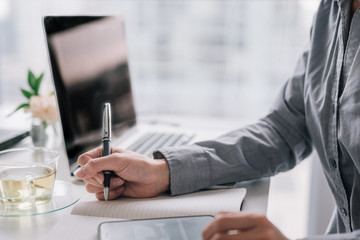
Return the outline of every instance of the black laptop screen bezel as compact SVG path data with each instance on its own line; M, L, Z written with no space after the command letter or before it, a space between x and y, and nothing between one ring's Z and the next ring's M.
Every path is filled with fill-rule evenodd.
M84 152L101 144L101 127L84 135L98 136L94 140L79 144L79 137L74 130L74 119L71 115L73 111L71 108L73 104L70 97L67 89L62 78L55 52L51 44L50 39L52 35L78 26L107 18L113 16L45 16L43 19L43 23L50 64L50 69L52 74L52 78L55 89L55 93L57 100L65 145L67 156L71 169L75 168L76 163L78 156ZM127 74L128 78L126 79L130 94L129 102L127 103L132 110L128 116L115 118L113 113L113 126L114 132L121 132L135 125L136 123L136 116L134 103L132 93L130 74L128 63L128 60L126 59ZM113 99L106 99L102 104L105 102L109 102L115 106L116 104ZM101 119L101 108L99 108L97 113L92 114L99 114L99 118ZM124 39L119 39L119 41L125 41L125 37ZM88 136L80 136L83 138Z

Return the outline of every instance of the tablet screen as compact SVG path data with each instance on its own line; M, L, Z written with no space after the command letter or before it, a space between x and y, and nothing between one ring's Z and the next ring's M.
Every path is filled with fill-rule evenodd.
M110 240L114 239L121 240L170 240L176 239L177 240L202 240L202 230L213 220L213 216L193 216L191 217L186 217L168 218L156 219L138 220L124 221L104 222L99 225L99 239L104 240Z

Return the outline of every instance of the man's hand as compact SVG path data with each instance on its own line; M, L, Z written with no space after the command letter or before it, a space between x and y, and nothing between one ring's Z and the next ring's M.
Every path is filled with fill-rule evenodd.
M241 240L243 239L248 240L255 240L259 239L266 240L288 240L265 216L245 213L239 212L221 212L215 216L215 220L208 225L203 232L203 240Z
M81 155L78 159L78 164L83 167L76 173L76 176L84 180L86 184L87 192L94 193L99 200L104 200L103 185L104 177L102 171L105 170L115 171L116 177L111 178L109 195L109 199L114 199L119 196L132 197L150 197L155 196L169 189L169 171L166 159L154 160L140 154L125 150L116 148L112 148L112 154L104 157L102 157L102 148L100 147Z

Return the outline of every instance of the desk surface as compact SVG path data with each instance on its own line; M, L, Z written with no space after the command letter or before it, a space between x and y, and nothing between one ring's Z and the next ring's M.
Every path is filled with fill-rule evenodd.
M69 215L72 209L72 206L60 211L42 215L23 217L9 217L11 218L0 217L0 235L2 239L39 239L46 235L49 229L56 224L57 221L63 217ZM240 127L248 123L249 122L240 122L239 120L208 118L181 117L175 116L164 116L160 119L166 119L167 122L178 122L181 118L181 127L189 130L196 129L197 135L195 140L210 139L220 135L232 129ZM237 183L235 187L243 187L247 188L247 193L242 207L243 211L266 214L269 186L270 179L263 179L260 180ZM64 180L71 180L66 159L62 157L59 162L58 168L57 179ZM83 195L89 194L85 190L83 184L77 184L76 189ZM17 145L20 146L25 146L30 144L30 138L27 138ZM148 121L148 116L142 119Z

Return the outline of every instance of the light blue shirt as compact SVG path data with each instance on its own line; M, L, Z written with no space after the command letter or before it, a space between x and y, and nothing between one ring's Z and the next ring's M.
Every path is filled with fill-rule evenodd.
M175 148L166 148L159 151L168 161L170 172L170 183L171 193L175 195L195 191L212 185L253 179L270 176L290 169L310 154L314 147L319 156L328 182L336 201L337 210L329 227L329 233L344 233L314 239L328 238L333 239L360 239L360 223L360 84L360 9L352 17L352 0L322 0L311 29L309 45L300 58L293 74L285 84L269 114L254 124L228 133L215 140L200 142L192 145Z

